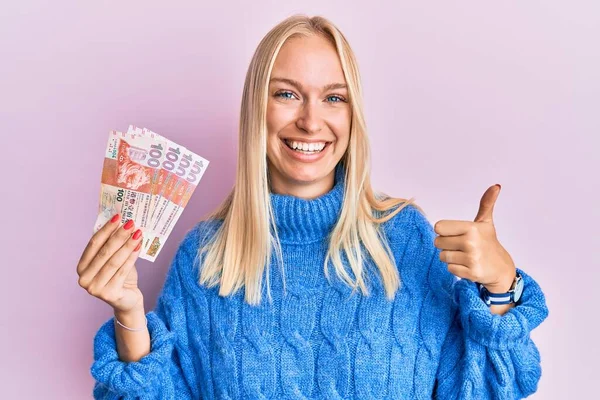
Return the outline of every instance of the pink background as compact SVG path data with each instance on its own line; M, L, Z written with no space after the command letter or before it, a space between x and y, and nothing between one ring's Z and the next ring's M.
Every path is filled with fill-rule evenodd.
M256 45L271 27L294 12L323 15L333 20L347 36L358 57L364 82L367 119L373 147L373 178L376 188L394 195L417 198L432 222L442 219L474 219L482 192L496 182L503 187L494 212L499 238L519 266L538 279L547 295L551 317L533 333L543 358L543 376L535 399L591 398L598 376L598 319L599 255L598 158L600 127L600 7L596 1L545 1L538 1L388 2L367 7L345 1L304 1L299 9L277 1L159 2L6 2L0 11L0 119L3 150L1 251L4 255L0 349L1 398L38 399L79 399L91 397L92 337L102 322L111 316L110 308L78 287L75 267L95 220L103 152L109 129L126 129L129 123L146 126L196 151L212 163L156 264L139 261L140 283L151 310L179 240L190 227L223 199L233 183L240 99L245 72Z

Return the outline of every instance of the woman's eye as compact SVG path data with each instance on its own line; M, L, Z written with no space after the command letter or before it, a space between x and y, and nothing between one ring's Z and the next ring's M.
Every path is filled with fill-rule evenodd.
M336 95L331 95L333 96L329 96L328 99L335 98L333 99L338 99L336 100L331 102L345 102L346 100L341 97Z
M282 91L284 92L279 92L275 94L275 97L280 97L287 100L287 99L291 99L294 97L288 97L290 96L294 96L292 92L286 91Z

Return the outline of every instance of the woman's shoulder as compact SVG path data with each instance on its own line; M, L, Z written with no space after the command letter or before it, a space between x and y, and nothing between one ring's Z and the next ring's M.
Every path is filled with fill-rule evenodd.
M197 250L202 245L207 243L216 233L222 224L224 220L216 219L206 219L208 220L203 220L196 223L187 231L181 243L182 246L188 247L192 246Z
M381 224L381 226L390 242L394 242L403 241L414 234L418 234L425 237L426 240L433 240L435 233L432 225L422 208L414 203L400 203L397 207L402 209L387 221ZM395 211L395 209L386 212L387 215Z
M201 247L208 243L215 234L224 220L209 219L197 222L189 229L186 232L181 240L180 240L171 265L171 269L177 270L177 275L185 282L189 281L191 283L196 281L196 275L198 266L201 261L199 251Z
M434 246L434 241L437 235L432 224L424 212L419 206L408 204L396 215L386 222L389 233L388 240L394 252L403 256L399 261L399 267L404 277L416 287L420 288L433 287L437 299L442 299L445 304L451 301L452 295L452 286L456 279L448 270L445 263L439 259L439 250Z
M188 229L179 243L175 256L179 261L186 261L182 264L188 264L193 261L197 255L200 248L210 241L222 224L223 220L211 219L196 222L190 229Z

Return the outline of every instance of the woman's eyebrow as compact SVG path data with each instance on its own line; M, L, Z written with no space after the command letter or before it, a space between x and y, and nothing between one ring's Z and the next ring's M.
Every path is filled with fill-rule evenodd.
M301 83L295 80L287 78L281 78L275 77L270 80L271 84L273 82L281 82L286 83L295 87L300 90L303 88ZM344 83L332 83L325 85L322 89L322 91L326 91L334 89L347 89L347 85Z

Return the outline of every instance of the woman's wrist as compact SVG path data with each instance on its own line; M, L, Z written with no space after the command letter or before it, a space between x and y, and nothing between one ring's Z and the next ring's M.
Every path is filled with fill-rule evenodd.
M516 277L516 269L511 274L507 275L499 282L494 284L484 285L487 290L491 293L506 293L511 290Z
M121 323L116 325L123 325L131 329L136 330L142 328L146 326L146 318L145 311L142 301L142 305L131 310L126 311L114 310L114 315L117 321Z
M114 309L114 326L117 345L117 350L120 360L124 362L136 362L151 352L150 334L143 305L125 312Z

